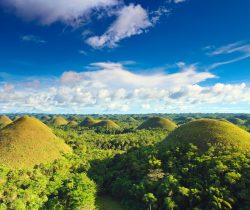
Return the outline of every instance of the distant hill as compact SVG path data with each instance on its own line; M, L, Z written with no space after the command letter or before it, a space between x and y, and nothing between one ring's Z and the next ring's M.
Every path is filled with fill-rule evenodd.
M55 125L59 126L62 125L67 125L68 123L68 121L64 118L60 116L55 116L52 120L52 124Z
M67 145L60 139L55 136L49 127L48 127L40 121L32 117L25 116L10 124L1 130L0 131L0 163L11 167L26 168L34 166L35 164L52 162L56 159L61 157L61 151L66 153L71 151L71 148Z
M88 127L92 126L96 123L100 121L94 119L91 117L86 117L79 125L79 126Z
M15 116L13 119L13 121L15 121L19 119L21 117L19 116Z
M174 129L178 126L175 123L170 120L166 118L158 117L152 117L148 119L139 126L138 129L153 129L158 128L165 129L169 131L175 130Z
M78 125L86 127L101 127L111 129L115 129L119 128L119 124L118 126L114 121L110 120L96 120L91 117L87 117Z
M195 120L185 124L181 126L174 131L168 136L165 143L171 146L175 146L181 144L187 144L191 143L197 146L201 151L208 149L208 144L214 145L225 146L232 146L237 147L244 150L250 150L250 133L249 133L235 125L229 122L221 120L203 119L198 119L200 120Z
M114 121L110 120L104 120L100 121L92 125L94 127L100 127L110 129L115 129L119 128L119 124L118 126Z
M72 120L68 122L68 125L78 125L78 122L74 120Z
M4 115L2 116L0 116L0 128L4 127L9 124L13 122L12 121L8 116Z
M245 122L246 121L239 118L228 118L227 120L232 123L238 125L243 125Z

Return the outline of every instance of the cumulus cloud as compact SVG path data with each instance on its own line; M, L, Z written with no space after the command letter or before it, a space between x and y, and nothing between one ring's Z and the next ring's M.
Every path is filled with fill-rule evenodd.
M118 4L117 0L58 0L1 0L0 5L8 8L16 14L16 15L28 20L36 20L43 24L50 24L58 21L69 24L77 23L82 21L82 18L87 17L92 10L96 10L102 8L106 8Z
M250 105L250 89L245 83L237 84L230 84L216 83L213 85L202 85L203 82L217 77L209 72L201 72L197 70L195 66L187 66L182 62L181 69L175 73L157 72L150 74L136 73L129 70L119 63L94 63L87 69L90 71L81 72L69 71L65 72L59 77L49 82L27 81L9 82L6 80L0 84L0 100L1 112L42 112L83 113L87 110L90 112L112 112L131 112L138 110L148 112L187 112L208 111L208 107L217 107L217 111L228 111L233 106Z
M93 36L87 39L86 42L88 44L95 48L101 48L105 46L111 47L115 47L119 41L125 38L140 34L144 32L147 28L152 27L153 24L149 18L147 11L140 6L142 5L138 5L130 4L129 6L125 6L120 10L117 13L117 18L103 35L99 36Z

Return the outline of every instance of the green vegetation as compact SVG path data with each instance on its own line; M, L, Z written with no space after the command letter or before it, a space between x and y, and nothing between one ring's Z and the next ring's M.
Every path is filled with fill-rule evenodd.
M228 118L227 120L232 123L238 125L244 125L245 121L239 118Z
M96 127L100 127L108 129L115 129L119 128L119 125L118 125L114 122L111 120L102 120L98 122L97 122L91 126Z
M116 201L110 197L106 196L98 196L96 201L96 205L98 210L124 210L124 208Z
M250 134L244 130L238 127L231 123L225 121L206 119L202 119L198 120L192 121L181 126L171 133L166 140L167 145L171 145L173 147L183 144L187 144L191 143L197 146L201 150L205 150L209 148L209 144L212 145L216 145L219 147L229 146L233 146L241 149L242 150L250 150Z
M96 123L99 122L91 117L86 117L79 125L81 126L88 127L92 126Z
M43 210L48 209L71 210L141 210L222 209L232 209L245 210L250 209L250 202L249 198L250 190L250 157L249 153L250 135L247 131L250 127L246 124L250 119L250 115L240 114L188 114L108 115L92 115L82 121L83 115L62 115L70 122L60 126L52 124L51 120L58 117L35 114L34 117L23 117L0 130L0 209L6 210L25 209ZM239 127L231 123L226 119L241 119ZM35 118L40 119L47 123L50 128ZM145 128L137 129L142 124L146 124ZM12 120L16 115L9 115Z
M67 125L68 123L68 121L67 120L60 116L57 116L53 118L52 123L52 124L56 126Z
M91 117L86 117L79 125L79 126L88 127L104 128L107 129L115 129L119 128L119 124L118 126L116 123L111 120L96 120Z
M4 115L2 116L0 116L0 128L2 128L11 123L12 123L12 121L8 116Z
M72 120L68 122L68 126L69 125L73 126L78 125L78 122L73 120Z
M201 154L196 146L192 145L185 145L167 150L160 145L157 145L128 151L128 153L117 155L112 159L106 162L105 167L101 167L104 162L100 162L95 171L96 177L102 176L102 179L95 179L106 193L110 194L115 198L122 201L128 207L132 210L157 209L161 210L170 209L249 209L250 205L249 197L250 189L250 182L249 178L250 168L250 158L249 153L236 150L232 148L222 151L216 149L216 147L211 147L205 152Z
M87 177L86 173L89 168L88 162L82 157L70 154L69 154L62 159L57 160L51 164L40 164L29 170L25 169L19 170L9 169L5 167L0 167L0 178L1 182L0 193L0 210L23 210L30 209L34 210L43 209L72 209L95 210L96 184Z
M171 131L175 129L177 127L176 124L168 119L160 117L153 117L151 118L150 118L141 124L138 128L139 129L152 129L157 128L166 129L167 131Z
M38 120L32 117L25 116L20 118L16 121L0 130L0 163L12 167L22 168L31 167L35 165L35 164L51 162L60 157L62 152L69 152L71 151L70 147L66 145L63 141L55 136L51 130L44 124Z

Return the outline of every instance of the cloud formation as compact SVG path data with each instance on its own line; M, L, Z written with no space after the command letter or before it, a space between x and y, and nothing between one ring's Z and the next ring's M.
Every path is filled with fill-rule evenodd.
M158 72L150 74L135 73L126 69L121 63L93 63L89 71L82 72L68 71L63 73L60 77L48 82L40 83L36 80L27 82L28 81L11 82L5 81L0 84L0 104L2 112L30 112L83 113L90 112L94 113L109 112L113 113L130 112L136 112L137 109L143 112L194 112L201 111L206 112L209 107L213 106L217 107L217 111L229 111L230 107L246 105L250 105L250 89L245 83L237 84L229 84L217 83L213 85L202 85L206 80L216 78L216 76L208 72L201 72L197 70L195 66L186 66L182 64L182 69L175 73L171 73Z
M101 35L97 35L89 30L82 31L82 36L85 40L85 43L94 48L99 48L108 47L112 48L117 46L120 41L127 38L147 32L149 28L151 28L159 21L162 16L170 13L171 3L178 4L186 0L169 0L160 5L158 9L152 10L143 8L140 4L132 4L127 5L121 0L52 0L0 0L0 7L7 8L8 11L25 20L31 21L35 21L43 25L48 25L59 22L75 28L88 24L93 20L100 21L108 17L114 17L116 18ZM31 35L23 38L28 41L39 42L38 37Z
M1 0L0 5L1 5L10 9L18 16L27 20L36 20L43 24L47 25L59 21L68 24L73 24L80 22L90 14L94 10L102 9L116 5L119 2L116 0L59 0Z
M218 67L221 66L237 62L245 59L250 58L250 44L243 41L239 41L237 42L231 43L227 45L217 48L213 46L209 46L204 49L208 51L207 54L208 56L213 57L223 55L228 55L235 56L231 59L214 63L213 64L209 66L208 70L210 70Z
M147 11L144 9L139 5L130 4L129 6L125 6L120 10L117 13L117 18L111 25L103 35L99 36L93 36L87 39L86 42L88 44L95 48L101 48L105 46L111 47L115 47L119 41L125 38L140 34L144 32L145 30L153 25L149 18Z
M44 44L48 42L46 41L40 37L39 36L31 35L25 35L21 37L21 40L27 42L32 42L40 44Z

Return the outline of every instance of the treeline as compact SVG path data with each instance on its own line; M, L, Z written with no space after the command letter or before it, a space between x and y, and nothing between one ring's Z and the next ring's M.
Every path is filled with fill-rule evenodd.
M105 150L121 150L125 151L132 148L138 148L142 146L152 145L160 141L169 134L167 133L169 132L163 129L143 130L136 130L125 133L107 133L107 129L105 129L105 132L97 132L91 129L79 130L75 130L69 127L64 130L62 130L66 128L59 128L61 129L55 128L54 130L56 135L64 139L65 139L66 143L70 144L73 148L78 149L87 145L93 148L97 148Z

